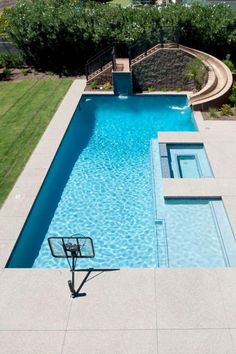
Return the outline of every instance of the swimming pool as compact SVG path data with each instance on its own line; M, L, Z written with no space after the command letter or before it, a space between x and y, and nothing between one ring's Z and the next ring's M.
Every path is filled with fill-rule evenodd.
M158 131L192 131L196 130L190 109L187 104L187 97L182 95L156 95L120 97L95 95L84 95L81 100L32 210L22 232L7 267L64 267L67 263L52 258L47 244L47 238L51 236L67 236L78 233L93 237L96 256L94 260L80 262L80 266L113 267L157 267L156 230L154 214L150 146L150 140L156 137Z

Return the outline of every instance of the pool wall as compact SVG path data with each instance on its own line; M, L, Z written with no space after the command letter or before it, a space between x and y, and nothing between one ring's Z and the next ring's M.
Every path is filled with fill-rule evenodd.
M91 136L94 128L94 119L91 119L91 124L89 125L82 120L78 123L78 115L79 107L78 105L67 130L58 150L59 154L57 153L49 169L46 177L28 217L15 246L13 253L7 264L9 268L19 267L19 263L23 267L31 267L38 253L40 247L47 232L48 226L54 214L56 208L59 202L60 198L73 166L82 150L87 146L88 142L87 138ZM78 129L80 138L78 140ZM37 230L35 230L35 225L37 225ZM70 139L66 138L69 134ZM37 237L33 236L37 233Z

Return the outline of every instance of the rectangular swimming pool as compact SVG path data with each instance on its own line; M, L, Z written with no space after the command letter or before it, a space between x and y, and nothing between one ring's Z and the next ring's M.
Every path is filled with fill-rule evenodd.
M62 267L67 266L66 262L53 259L50 254L46 238L53 236L68 236L79 233L93 238L96 256L93 260L81 261L79 266L112 267L157 267L156 230L154 214L150 149L150 140L156 137L158 131L192 131L196 130L191 111L187 104L187 97L182 95L155 95L122 97L94 95L84 95L80 102L34 205L22 231L7 266L12 267Z

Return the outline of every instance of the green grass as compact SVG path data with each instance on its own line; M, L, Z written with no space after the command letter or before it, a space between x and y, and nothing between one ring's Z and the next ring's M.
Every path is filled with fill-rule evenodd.
M15 82L0 82L0 206L2 204L9 193L44 131L51 119L59 104L72 82L72 80L67 79L65 80L27 80Z

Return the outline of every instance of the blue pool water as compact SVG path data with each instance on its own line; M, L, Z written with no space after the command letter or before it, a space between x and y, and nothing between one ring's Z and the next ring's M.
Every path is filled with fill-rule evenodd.
M177 178L208 178L213 176L212 172L203 144L168 144L167 147L169 158L169 162L171 169L172 177Z
M213 267L236 266L236 245L235 238L222 201L220 198L182 198L164 199L161 180L161 162L159 145L157 139L151 140L151 154L154 192L154 201L157 248L157 261L158 267Z
M232 231L230 235L225 235L225 229L221 229L218 222L220 218L226 218L224 207L221 200L215 199L171 199L166 201L166 217L165 221L168 244L169 267L222 267L236 264L231 264L226 251L223 236L227 236L233 238ZM236 253L235 243L234 241L234 250Z
M113 267L157 267L157 244L152 182L152 177L150 151L150 140L156 137L158 131L192 131L196 129L193 122L191 110L187 105L187 96L148 96L117 97L111 96L83 96L42 188L8 264L8 267L62 267L67 265L65 261L52 258L50 254L47 242L47 238L51 236L68 236L78 233L93 237L96 256L94 260L80 260L80 266Z

